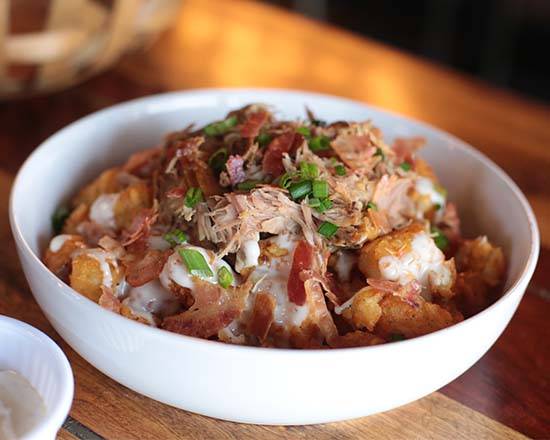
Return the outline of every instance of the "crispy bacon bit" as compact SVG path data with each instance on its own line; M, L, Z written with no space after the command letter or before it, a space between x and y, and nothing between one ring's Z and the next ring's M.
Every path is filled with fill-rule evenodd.
M442 223L441 228L447 237L452 242L456 242L460 237L460 221L456 207L455 203L448 202L445 207L445 208L441 222Z
M416 281L412 281L404 285L400 285L399 283L393 281L369 278L368 277L367 283L372 287L383 292L392 294L400 298L408 304L414 307L418 307L422 299L421 295L422 289L421 285Z
M307 270L312 268L314 255L312 246L310 246L307 242L302 240L298 243L294 252L293 259L287 286L288 297L290 301L300 306L305 304L307 298L303 280L302 280L301 276L302 271Z
M172 251L170 250L162 252L162 251L152 249L147 251L145 255L141 258L126 262L126 280L131 286L136 287L141 286L159 277L165 263Z
M284 167L282 161L284 153L290 152L294 144L296 134L292 132L286 132L273 139L268 146L263 157L262 166L264 172L273 176L280 176L284 171Z
M117 297L113 293L112 289L104 286L101 286L102 293L98 300L98 304L102 307L115 313L120 313L121 304Z
M262 127L268 120L268 114L265 110L261 110L256 112L249 115L246 121L242 126L240 130L241 136L245 138L255 138L259 134Z
M226 168L229 179L232 186L234 186L246 180L246 177L244 169L244 159L239 155L230 155L226 163Z
M85 221L76 226L76 233L82 236L87 243L92 246L96 246L99 242L101 238L105 236L114 237L116 235L114 231L110 229L107 229L100 225L94 222L89 221Z
M109 236L104 236L99 240L98 245L105 250L109 252L113 255L118 259L122 258L126 252L122 245L118 241L113 238Z
M186 193L186 188L182 187L174 187L172 188L166 192L165 196L169 199L178 199L184 197Z
M367 283L372 287L383 292L390 293L394 293L401 287L400 284L394 281L385 280L381 279L367 278Z
M136 216L133 220L130 226L127 230L123 231L123 240L122 245L127 246L143 237L149 236L151 226L154 224L158 216L153 209L143 209Z
M320 282L313 279L309 279L304 282L304 289L306 293L309 309L309 319L312 319L317 325L325 340L329 342L339 334L333 320L332 316L328 310Z
M276 303L275 298L268 293L259 292L256 296L254 305L248 328L250 333L258 338L262 342L264 341L269 331L274 319L274 314Z
M396 138L392 147L395 154L395 163L398 165L404 162L414 163L414 156L417 150L421 148L426 142L424 138L420 137L413 137L409 138Z
M163 320L162 327L166 330L186 335L204 338L212 337L229 324L235 319L239 317L244 307L246 298L252 285L249 282L235 288L223 289L219 286L197 279L194 290L197 300L190 309L180 314L168 317ZM198 297L202 296L209 299L207 300L202 299L199 303ZM213 297L217 299L212 302Z
M377 206L379 211L383 211L386 215L392 227L400 226L404 220L403 213L408 210L411 203L410 199L407 195L409 189L412 183L411 179L405 178L400 178L396 175L389 176L386 173L378 182L372 200Z

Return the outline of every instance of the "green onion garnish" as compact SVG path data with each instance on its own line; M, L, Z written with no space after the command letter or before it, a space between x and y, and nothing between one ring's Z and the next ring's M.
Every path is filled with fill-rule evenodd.
M300 165L300 173L302 178L307 179L313 179L319 176L319 170L316 164L312 163L305 162L301 162Z
M399 333L394 333L390 335L390 341L393 342L401 341L406 339L404 335Z
M296 132L302 135L307 139L311 138L311 130L307 127L303 126L296 128Z
M336 165L334 169L335 169L336 175L341 176L345 176L346 174L346 168L341 164L337 165Z
M442 204L436 203L434 205L435 210L438 211L440 210L442 206L440 205Z
M315 208L319 208L317 207L321 206L321 200L317 198L313 197L315 198L312 198L308 199L308 203L310 207Z
M322 222L324 223L321 223L318 229L318 233L322 235L327 238L331 238L337 232L338 228L339 227L330 222L326 221Z
M373 202L368 202L367 205L367 209L370 209L374 211L378 211L378 209L377 205Z
M303 180L298 182L291 184L288 189L293 200L299 200L309 194L312 190L312 184L310 180Z
M327 182L323 180L314 180L312 184L312 189L313 197L315 197L321 199L327 198L329 194L329 187Z
M407 162L404 162L400 164L400 168L404 170L405 171L410 171L412 167L412 165L411 164Z
M287 172L280 176L279 181L279 185L281 188L288 189L292 183L292 175Z
M271 135L265 132L261 132L256 139L256 140L260 147L262 147L262 148L268 145L272 139Z
M190 208L194 208L203 198L203 195L201 189L196 187L193 187L189 188L185 196L184 205Z
M431 230L431 234L434 241L436 245L439 249L443 251L448 247L449 243L449 241L446 235L438 228L432 225Z
M188 236L184 232L179 229L174 229L163 236L164 240L168 242L172 247L185 242L188 240Z
M56 235L60 234L66 221L70 214L69 208L66 206L59 206L55 211L52 216L51 221L52 227Z
M223 147L213 153L210 157L208 161L209 166L217 173L220 173L224 168L228 158L228 150Z
M385 155L382 149L381 148L377 148L375 153L374 156L380 156L383 161L385 159Z
M247 180L238 184L237 185L237 189L244 191L248 191L256 187L259 182L260 184L260 181L256 180Z
M330 149L330 140L327 136L321 135L320 136L316 136L311 139L308 144L310 149L314 152L319 151L327 150Z
M188 270L191 274L203 278L213 277L214 275L211 269L203 255L199 251L192 249L179 249L179 254Z
M234 277L227 267L223 266L218 270L217 274L218 276L218 282L220 286L226 289L228 287L233 283L234 279Z
M211 123L204 127L203 132L208 136L216 136L224 134L232 128L236 126L238 122L237 116L232 116L222 121Z

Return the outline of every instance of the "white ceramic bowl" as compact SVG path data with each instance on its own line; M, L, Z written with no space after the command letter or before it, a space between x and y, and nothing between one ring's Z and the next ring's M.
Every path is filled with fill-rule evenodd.
M67 359L59 347L46 335L30 325L8 317L0 315L0 370L13 370L25 377L33 386L42 398L46 406L47 412L43 419L30 431L23 436L20 440L54 440L57 432L61 426L70 410L73 394L74 385L72 371Z
M333 421L363 416L390 409L417 399L447 384L475 363L495 342L513 315L531 277L538 257L539 236L534 216L524 196L509 177L486 157L458 139L430 126L356 102L323 95L281 90L221 90L217 89L165 94L136 100L95 113L68 126L44 142L29 158L20 171L13 187L10 210L11 224L25 273L36 299L53 326L74 349L97 368L118 382L142 394L180 408L222 419L259 424L307 424ZM398 136L424 136L429 142L422 154L433 165L458 206L467 234L485 233L504 248L509 264L505 295L500 300L479 314L452 327L412 340L365 348L302 351L235 346L177 335L137 323L105 310L74 291L49 272L39 258L50 236L50 215L59 204L105 167L122 162L131 152L157 144L166 132L183 127L192 122L203 124L222 117L230 110L251 102L273 104L281 117L303 117L305 103L325 120L362 120L370 117L389 139Z

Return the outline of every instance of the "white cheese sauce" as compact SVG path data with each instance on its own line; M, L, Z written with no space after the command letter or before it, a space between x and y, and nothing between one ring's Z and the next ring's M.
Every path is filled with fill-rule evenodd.
M415 235L411 243L411 250L401 256L385 255L378 262L381 275L385 279L399 282L402 286L411 281L416 280L426 289L429 285L430 277L451 277L450 269L444 265L445 260L445 256L435 244L432 238L426 232L422 232Z
M116 267L118 266L115 258L112 257L110 253L98 248L77 251L74 255L79 255L83 254L87 256L95 259L98 263L103 275L102 279L102 283L104 287L109 287L109 288L113 286L113 281L111 269L110 264Z
M156 235L152 235L148 237L148 245L150 249L158 250L162 251L166 250L170 248L170 243L167 242L163 237L164 236Z
M159 277L161 284L168 290L172 282L189 289L193 290L194 286L194 280L196 276L191 274L178 252L181 249L190 249L198 251L202 254L210 268L213 276L202 278L203 280L213 284L218 284L218 270L224 267L228 269L233 276L233 281L232 285L236 286L236 277L230 265L222 259L218 259L213 252L198 246L186 245L181 245L176 247L174 252L167 260Z
M276 299L276 305L274 313L274 322L286 328L294 326L300 326L308 315L309 309L307 303L301 306L299 306L289 300L287 290L288 280L292 264L294 250L297 244L296 240L287 235L279 235L268 240L280 248L289 251L286 255L279 257L273 257L266 263L257 266L250 276L255 283L251 297L260 292L265 292L270 294Z
M444 195L437 191L432 180L424 177L418 177L415 181L415 190L420 194L424 196L428 196L432 204L437 204L443 207L446 201Z
M46 414L46 407L40 395L29 382L29 381L18 373L13 371L0 371L0 440L15 440L22 437L36 426Z
M128 307L135 315L144 319L154 325L154 314L162 317L177 313L180 305L174 295L165 289L158 280L154 280L141 286L130 288L128 295L122 303Z
M236 255L235 270L240 273L245 269L251 267L257 266L261 251L258 241L259 241L259 234L256 235L258 236L254 239L244 241Z
M356 255L352 252L348 251L339 251L336 255L336 262L334 268L338 277L339 281L348 282L351 278L351 272L354 267L356 263L357 259Z
M67 240L71 239L72 237L71 235L67 234L62 234L54 237L50 242L49 246L49 250L54 253L55 253L59 252Z
M92 221L108 229L115 229L117 228L114 210L115 205L119 197L118 192L113 194L102 194L95 200L91 206L89 216Z

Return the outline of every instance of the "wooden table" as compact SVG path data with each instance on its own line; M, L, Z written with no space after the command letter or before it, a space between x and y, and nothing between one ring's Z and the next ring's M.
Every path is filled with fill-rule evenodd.
M128 56L111 71L81 85L54 95L0 105L0 312L28 322L52 336L68 355L75 374L76 390L70 417L58 438L161 439L184 438L361 438L520 438L524 436L550 439L550 335L548 321L550 308L550 108L500 90L363 38L260 4L244 2L186 0L176 27L161 38L149 51ZM257 427L223 422L177 410L137 394L105 377L67 346L53 330L33 300L17 260L7 220L8 193L12 179L25 157L45 138L68 123L88 113L123 100L162 91L214 86L266 86L312 90L345 96L388 108L433 124L471 142L506 170L526 193L538 217L543 242L539 266L516 315L498 342L477 364L451 384L421 400L392 411L354 421L307 427Z

